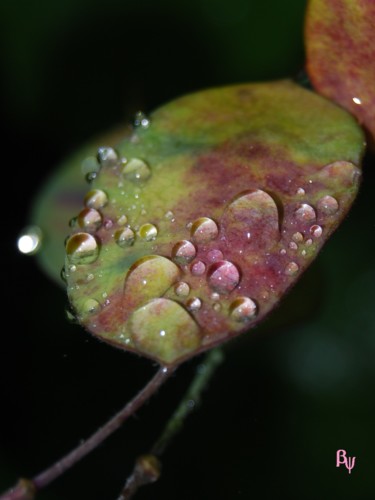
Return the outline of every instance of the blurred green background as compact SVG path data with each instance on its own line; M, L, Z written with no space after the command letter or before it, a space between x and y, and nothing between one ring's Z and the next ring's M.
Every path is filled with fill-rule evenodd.
M18 233L27 222L32 201L46 177L63 158L90 137L129 119L138 108L149 110L181 94L221 84L295 76L303 66L303 31L304 1L217 0L99 1L4 0L0 5L2 145L3 198L9 192L13 201L3 212L3 320L0 362L0 491L11 485L18 476L32 476L79 442L122 406L148 379L154 370L151 363L98 342L65 318L66 295L39 270L34 260L17 254L15 243ZM264 325L227 345L226 364L219 369L198 412L194 413L165 456L162 480L138 493L138 499L208 500L302 498L370 500L375 497L375 403L375 311L374 210L373 205L374 157L366 157L364 183L353 210L305 276ZM37 497L41 500L115 500L136 456L148 449L192 377L202 358L188 362L159 394L99 450ZM335 467L335 452L342 447L358 459L350 477L346 469Z

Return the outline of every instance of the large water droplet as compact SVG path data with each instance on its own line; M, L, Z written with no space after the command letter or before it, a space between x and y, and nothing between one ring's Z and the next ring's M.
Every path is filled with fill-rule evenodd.
M125 279L124 298L125 304L130 299L138 305L140 305L151 299L162 296L166 291L176 283L180 276L180 269L170 260L162 256L150 255L137 260L130 268Z
M273 198L266 192L258 189L242 193L227 207L222 220L227 240L230 244L242 249L250 247L257 249L266 249L273 246L280 236L279 229L279 215L277 206Z
M158 231L155 225L154 225L150 223L144 223L139 229L138 233L141 238L146 241L153 241L157 237Z
M240 274L236 266L232 263L228 261L220 261L210 266L208 274L208 282L211 288L220 293L226 294L231 292L238 284L240 280Z
M247 297L239 297L234 300L230 306L230 312L231 318L237 322L246 322L256 317L257 313L257 306L255 302L251 298Z
M139 111L135 113L133 120L133 126L136 128L140 128L147 129L150 125L150 120L144 112L140 111Z
M171 300L163 298L159 298L151 301L134 312L129 321L129 325L133 341L138 350L164 364L171 364L175 362L180 358L194 351L200 346L201 340L199 328L195 321L181 305Z
M333 215L338 211L339 206L338 201L333 197L328 195L323 197L317 202L317 207L319 211L323 214L328 216Z
M191 235L197 243L203 244L215 239L218 235L218 228L216 222L211 219L207 217L203 217L198 219L192 224L191 229Z
M316 213L313 207L305 203L299 205L295 211L295 216L300 222L304 223L314 221L316 218Z
M71 263L79 265L88 264L94 262L98 258L99 252L99 247L95 237L87 233L82 232L75 234L69 238L66 244L66 251L67 257L70 262Z
M111 167L117 165L118 161L119 161L119 157L116 151L116 150L111 147L100 147L97 152L97 157L99 164L103 167Z
M353 163L345 161L337 161L327 165L321 169L318 176L328 184L337 185L339 178L340 183L348 187L352 185L361 175L360 171Z
M186 297L189 295L190 291L190 286L185 282L181 281L177 283L176 284L174 287L175 292L177 296L182 297Z
M132 229L130 229L129 227L119 230L115 233L115 238L117 245L123 248L131 246L134 243L135 239L135 235Z
M102 217L100 213L95 209L89 208L85 208L79 213L77 220L79 226L85 230L90 232L94 232L98 230L102 224Z
M42 232L40 228L36 226L29 226L24 229L20 235L17 240L17 244L18 250L22 253L26 255L34 255L40 250L42 242Z
M289 262L284 271L286 275L290 276L294 276L298 273L299 269L299 268L298 264L294 262Z
M194 259L196 255L196 250L194 246L190 241L186 240L182 240L175 244L172 250L172 257L174 261L182 265L186 265Z
M88 192L85 197L84 202L86 206L86 207L90 208L97 209L97 210L103 208L108 202L108 198L105 192L101 190L96 189Z
M143 182L147 180L151 175L151 170L148 164L144 160L137 158L131 158L125 165L122 171L122 173L126 179L135 182Z

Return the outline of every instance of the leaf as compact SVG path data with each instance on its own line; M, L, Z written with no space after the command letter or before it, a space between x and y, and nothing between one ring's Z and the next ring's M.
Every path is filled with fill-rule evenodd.
M373 35L375 22L375 3L371 0L310 0L307 11L305 32L306 38L307 70L314 88L321 94L338 103L352 113L367 130L374 143L375 131L375 92L374 88L375 74L375 40Z
M172 365L233 337L256 325L276 306L283 295L301 275L346 214L357 192L360 176L359 166L364 148L363 132L348 113L322 98L287 81L240 85L208 90L180 98L160 108L151 115L151 125L136 128L121 141L117 148L100 148L101 169L85 199L85 206L66 245L67 256L65 268L69 297L79 321L92 333L115 346L147 356L165 365Z
M43 240L43 244L37 254L38 261L44 271L61 286L63 284L59 273L64 264L65 253L64 240L70 231L69 222L81 208L83 196L87 190L87 181L85 177L90 170L89 165L96 161L95 157L89 156L104 142L117 142L126 132L126 126L113 131L91 141L77 152L71 155L51 176L38 194L34 203L30 219L32 223L41 229Z

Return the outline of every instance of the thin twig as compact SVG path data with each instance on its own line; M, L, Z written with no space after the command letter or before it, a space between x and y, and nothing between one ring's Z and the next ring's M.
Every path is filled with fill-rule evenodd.
M85 441L65 456L50 467L30 480L21 480L16 485L1 496L0 500L34 500L36 492L44 488L61 475L94 449L115 431L120 428L124 421L137 411L160 387L169 377L173 372L175 368L160 367L154 376L146 386L121 410L104 425Z
M216 348L207 354L202 364L198 365L195 376L176 409L168 421L161 434L151 449L150 453L139 457L130 476L129 476L121 493L117 500L130 500L141 486L154 482L159 478L161 470L161 465L159 459L174 437L181 429L187 416L200 404L203 392L219 365L223 362L224 358L223 352L220 348Z

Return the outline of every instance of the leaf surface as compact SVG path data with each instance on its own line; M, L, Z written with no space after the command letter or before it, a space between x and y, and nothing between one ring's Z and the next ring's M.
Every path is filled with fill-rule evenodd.
M287 80L262 84L246 84L208 90L180 98L156 110L151 116L151 126L134 128L114 149L100 148L101 169L84 200L76 225L66 245L67 254L65 268L69 297L79 321L93 334L118 347L147 356L165 365L172 365L237 335L254 326L277 305L283 295L301 275L348 211L358 189L364 142L363 133L351 115L319 96Z

